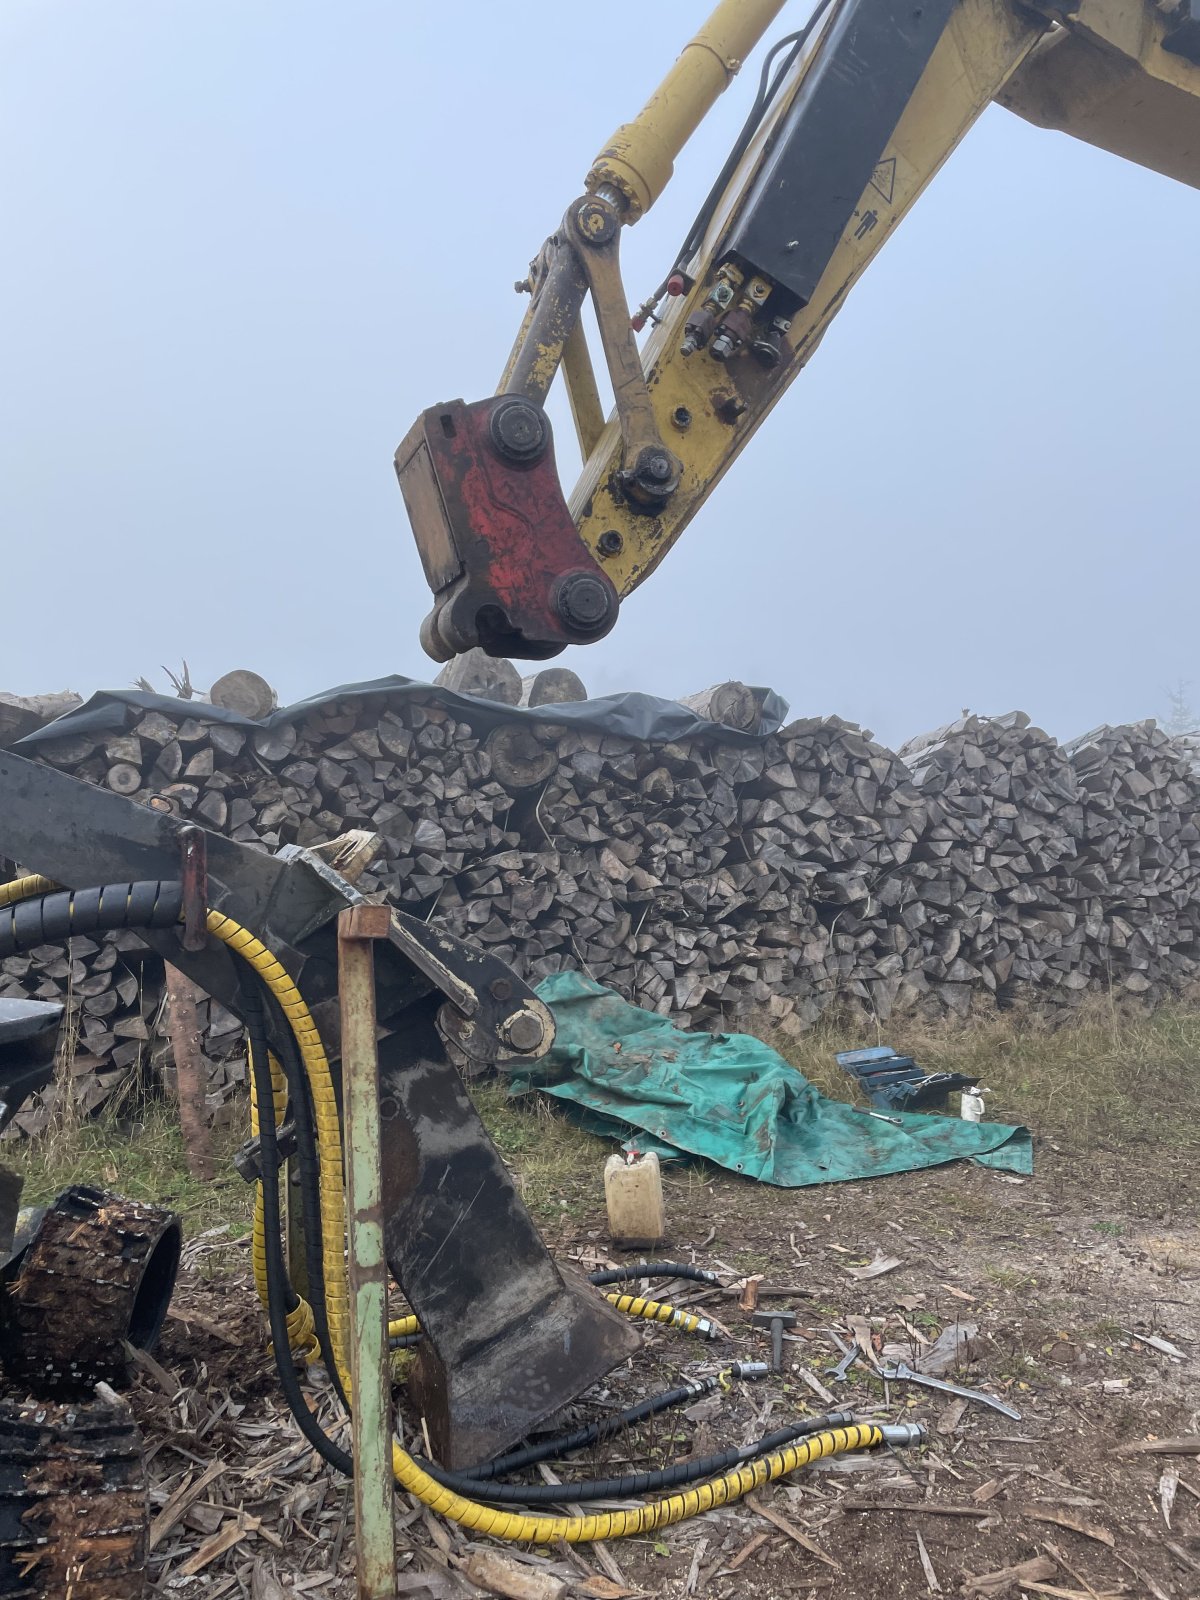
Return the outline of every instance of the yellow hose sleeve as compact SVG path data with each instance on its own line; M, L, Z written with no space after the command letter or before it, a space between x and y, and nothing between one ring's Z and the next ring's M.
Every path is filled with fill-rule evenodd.
M414 1315L409 1315L402 1318L388 1321L388 1338L407 1336L421 1331L418 1318Z
M654 1531L736 1501L759 1488L817 1460L839 1453L878 1446L884 1438L878 1426L858 1424L807 1436L772 1453L742 1465L714 1479L631 1510L591 1514L576 1518L514 1513L482 1505L441 1486L397 1444L393 1444L393 1465L398 1484L440 1515L470 1529L509 1541L548 1544L561 1539L573 1544L635 1536Z
M289 974L265 945L235 920L210 909L207 916L207 930L253 967L280 1006L296 1040L310 1088L318 1148L323 1265L330 1340L340 1382L348 1398L351 1391L349 1339L349 1293L345 1259L345 1208L340 1121L328 1061L318 1030L299 991Z
M19 901L55 891L60 887L54 880L38 875L29 875L0 886L0 909Z
M688 1332L698 1331L709 1326L706 1320L694 1314L668 1304L635 1296L610 1293L605 1295L605 1299L619 1311L631 1316L676 1326Z
M308 1302L297 1295L297 1304L287 1317L289 1351L302 1358L307 1366L320 1362L322 1358L319 1340L316 1333L313 1312Z

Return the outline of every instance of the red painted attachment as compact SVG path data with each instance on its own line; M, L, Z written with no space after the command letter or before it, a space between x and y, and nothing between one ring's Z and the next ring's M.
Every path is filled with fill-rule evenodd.
M667 281L667 294L673 297L677 297L683 294L686 288L686 281L683 274L676 272L671 275Z
M544 660L569 644L589 643L609 632L620 609L616 589L581 540L568 510L555 467L549 421L539 407L517 396L509 395L470 404L457 400L424 412L396 452L396 469L435 606L421 633L426 652L443 661L476 645L493 654Z

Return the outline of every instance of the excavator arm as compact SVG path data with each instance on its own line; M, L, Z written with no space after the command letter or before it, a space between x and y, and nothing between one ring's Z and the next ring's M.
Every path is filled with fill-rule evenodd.
M421 642L436 661L478 645L491 653L538 659L601 637L616 623L621 600L654 570L814 351L855 282L986 106L994 99L1039 125L1060 129L1194 186L1200 186L1200 0L1162 6L1146 0L1038 0L1034 5L989 0L822 0L809 23L771 49L748 121L662 284L631 316L619 269L620 234L647 213L670 177L673 159L781 9L780 0L723 0L635 121L620 128L594 162L584 187L529 269L527 310L494 397L471 404L456 401L425 411L396 452L397 471L434 602ZM566 386L584 465L569 498L557 474L546 397L560 372ZM605 419L580 313L590 295L616 405ZM653 330L639 349L635 334L649 323Z

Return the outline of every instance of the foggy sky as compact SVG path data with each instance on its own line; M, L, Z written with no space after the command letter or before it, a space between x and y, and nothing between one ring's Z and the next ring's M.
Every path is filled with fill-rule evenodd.
M492 392L522 310L513 288L612 129L634 113L707 7L676 0L440 4L224 0L5 0L0 12L0 507L6 611L0 642L0 688L22 693L121 686L187 659L200 685L236 665L264 672L285 700L387 672L432 676L416 635L429 601L392 468L393 449L424 406ZM960 712L1023 709L1058 736L1167 710L1167 686L1200 676L1194 632L1200 194L992 108L850 296L823 345L657 575L631 598L611 638L565 657L597 694L632 688L675 696L730 676L777 687L798 715L839 712L893 743ZM660 278L745 114L756 66L726 96L682 161L666 199L624 238L625 279L634 304ZM800 25L807 8L791 5L775 32Z

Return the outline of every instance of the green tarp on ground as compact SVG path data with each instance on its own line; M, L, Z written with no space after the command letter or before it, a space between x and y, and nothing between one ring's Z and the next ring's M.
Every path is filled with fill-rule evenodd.
M588 1127L664 1157L699 1156L729 1170L778 1186L794 1187L872 1177L930 1167L965 1158L1026 1175L1032 1171L1032 1140L1026 1129L939 1115L904 1113L898 1126L824 1097L777 1053L753 1036L681 1031L660 1015L642 1010L579 973L565 972L544 980L536 992L553 1010L558 1031L554 1047L532 1072L515 1078L510 1093L519 1094L535 1088L560 1100Z

